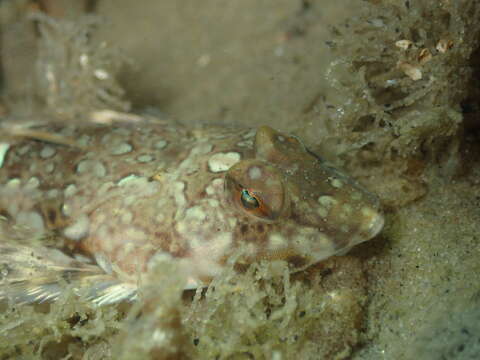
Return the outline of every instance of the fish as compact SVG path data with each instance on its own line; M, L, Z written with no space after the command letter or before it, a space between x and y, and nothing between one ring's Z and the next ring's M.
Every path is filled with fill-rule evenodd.
M44 123L20 136L3 138L0 144L0 298L20 303L38 303L57 300L66 284L75 284L73 288L98 306L136 300L138 293L140 275L148 271L156 259L167 259L178 265L186 279L185 289L204 287L222 272L231 256L241 248L243 253L237 262L247 265L257 261L285 260L292 272L300 271L329 257L345 253L354 246L375 237L383 229L384 219L379 198L356 181L307 148L297 136L278 131L266 125L254 129L229 126L188 126L146 117L134 123L87 124Z

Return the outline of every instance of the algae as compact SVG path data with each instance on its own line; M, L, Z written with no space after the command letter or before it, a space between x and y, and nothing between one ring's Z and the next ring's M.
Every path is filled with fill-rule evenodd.
M346 257L325 262L322 267L307 273L299 274L291 280L287 263L262 263L251 266L245 274L238 274L232 267L228 270L207 289L203 300L199 291L188 311L186 326L196 339L200 359L222 358L289 359L297 357L304 359L331 358L346 359L362 341L363 311L366 299L365 294L366 281L360 263L357 259Z
M418 177L429 164L441 163L445 166L443 175L452 177L458 170L460 161L459 151L463 130L462 101L468 96L470 88L466 85L472 75L471 57L478 44L480 6L474 1L454 1L443 2L429 1L401 2L391 1L378 4L365 3L364 12L333 28L334 37L329 44L338 57L327 70L327 78L336 90L336 97L328 116L328 124L331 134L323 146L335 145L336 153L355 174L373 182L372 174L384 177L383 187L377 190L388 205L401 206L426 194L425 180Z
M124 90L117 81L117 74L127 66L128 60L117 48L103 41L92 40L92 35L103 21L100 17L93 15L80 15L73 19L66 18L56 19L43 14L37 7L25 0L1 2L0 6L2 30L4 34L3 49L6 55L2 59L4 66L4 77L2 103L14 112L17 123L20 117L36 118L38 122L43 117L54 118L60 121L81 121L92 112L102 110L128 111L131 105L125 98Z
M328 358L345 359L362 342L363 314L366 301L366 280L359 260L348 256L327 261L317 268L291 277L287 263L283 262L254 264L243 274L234 269L234 257L225 272L205 291L199 288L193 298L180 299L185 281L172 263L157 264L148 275L141 289L139 301L132 305L97 307L77 297L66 285L64 296L55 303L35 306L6 304L0 322L0 348L5 358L16 356L44 359L57 358L69 355L72 359L85 358L94 351L98 358L140 359L241 358L252 356L257 359L289 359L298 355L306 359L316 359L320 355Z

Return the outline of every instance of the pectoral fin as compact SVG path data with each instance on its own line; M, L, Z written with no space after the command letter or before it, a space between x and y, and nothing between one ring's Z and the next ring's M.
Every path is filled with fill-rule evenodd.
M76 260L56 249L44 247L33 247L4 242L0 247L0 299L6 299L18 303L39 303L57 300L70 285L75 293L98 305L103 305L134 300L137 295L137 288L136 284L125 282L119 279L113 274L108 274L97 265Z

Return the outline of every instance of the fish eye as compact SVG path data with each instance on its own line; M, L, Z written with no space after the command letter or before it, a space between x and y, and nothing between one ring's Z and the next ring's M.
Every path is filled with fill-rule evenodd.
M247 214L257 219L267 221L276 221L288 212L289 208L289 201L288 195L285 190L283 179L278 169L262 161L256 160L245 160L233 165L225 175L225 195L229 202L241 213Z
M260 203L256 196L247 189L242 189L241 194L241 202L244 208L249 210L256 209L260 207Z
M256 217L261 218L267 220L274 220L277 216L269 206L268 199L264 200L262 198L257 191L261 189L254 190L254 189L245 187L238 183L233 186L234 188L234 202L244 211Z

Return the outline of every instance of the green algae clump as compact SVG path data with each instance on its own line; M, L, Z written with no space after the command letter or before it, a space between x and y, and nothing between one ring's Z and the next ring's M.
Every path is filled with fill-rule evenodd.
M479 34L480 4L470 0L448 1L427 1L387 1L364 2L364 11L341 26L337 26L332 29L333 38L329 45L338 58L331 63L326 76L335 90L329 108L327 124L331 136L321 146L337 148L337 154L348 168L367 183L373 183L382 177L384 185L377 190L387 205L401 206L424 195L427 189L421 175L428 164L442 164L444 175L452 177L459 168L459 149L463 132L463 115L460 105L469 93L469 80L472 75L471 57L478 45Z
M199 289L192 300L182 296L184 278L169 264L160 264L149 274L136 303L117 306L96 307L78 297L66 285L64 295L55 303L32 306L4 304L0 325L1 338L0 347L3 358L19 356L35 359L56 359L68 356L73 359L150 359L199 359L226 358L289 359L299 353L303 359L317 359L319 354L328 358L345 359L363 342L364 310L366 299L366 281L360 261L352 257L337 257L300 274L290 275L286 262L253 264L246 272L239 272L231 266L205 290Z
M202 359L221 358L289 359L297 357L304 359L333 358L340 359L350 356L353 350L362 342L363 313L366 297L366 280L359 260L351 257L338 257L291 277L286 262L253 264L244 274L238 274L232 269L228 270L208 288L204 297L198 292L190 309L185 324L194 337Z

